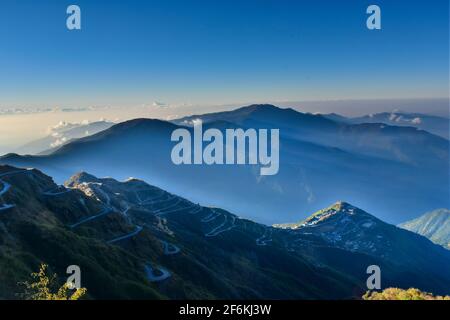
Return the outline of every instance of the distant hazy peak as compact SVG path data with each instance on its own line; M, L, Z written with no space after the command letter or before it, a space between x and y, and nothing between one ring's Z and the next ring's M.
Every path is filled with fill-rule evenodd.
M435 243L443 246L448 249L450 249L450 210L442 208L444 209L437 209L433 211L425 213L425 214L417 218L403 223L399 225L399 227L416 233L424 236L428 238Z
M161 128L174 127L174 125L169 122L163 120L147 118L138 118L134 119L119 123L110 128L112 130L124 129L128 129L134 127L149 127L151 126L156 128L161 127Z
M282 109L274 105L270 104L252 104L250 105L244 106L239 109L243 109L276 109Z

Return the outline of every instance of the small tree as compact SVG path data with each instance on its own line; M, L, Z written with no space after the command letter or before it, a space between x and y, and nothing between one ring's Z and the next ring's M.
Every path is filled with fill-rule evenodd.
M57 276L56 274L48 275L48 265L42 263L38 272L31 274L32 282L27 282L19 283L25 287L25 292L21 296L27 300L79 300L86 294L87 290L86 288L77 288L74 293L73 290L67 282L57 290L56 280Z

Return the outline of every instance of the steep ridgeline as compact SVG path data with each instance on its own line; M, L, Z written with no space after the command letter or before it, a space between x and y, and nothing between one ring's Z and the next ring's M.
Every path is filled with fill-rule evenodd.
M140 236L132 232L128 240L121 237L109 241L111 243L125 247L127 251L146 260L145 270L148 281L157 284L161 294L170 298L236 298L241 299L258 298L271 299L275 298L296 299L353 298L355 293L362 290L361 279L324 265L305 256L287 251L284 246L283 233L273 228L242 219L224 210L217 208L204 207L150 185L140 180L131 178L122 183L112 179L100 179L85 173L74 175L65 185L82 191L86 194L97 198L123 214L124 219L136 226L136 231L151 234L157 241L162 254L156 259L148 259L147 247L140 244ZM75 228L86 228L94 223L100 227L104 224L96 218L85 223L86 219L81 220L81 224L76 224Z
M352 275L347 275L285 250L271 232L272 228L241 219L223 210L202 207L133 178L123 183L110 179L99 179L84 173L74 176L63 186L57 186L51 178L36 170L24 170L0 165L0 231L0 298L14 298L23 289L16 283L29 279L29 275L43 261L63 278L68 265L79 265L82 271L82 285L88 289L89 298L140 299L171 298L175 299L220 298L275 298L298 299L351 298L360 294L363 290L360 279Z
M143 259L118 246L108 245L107 241L131 232L135 226L124 219L124 215L117 208L109 207L106 201L85 194L82 190L66 188L55 184L51 178L36 170L25 170L7 166L0 166L0 207L0 299L17 299L17 294L25 290L17 283L30 279L30 273L36 271L42 262L49 264L53 272L57 272L63 282L68 265L79 265L82 270L82 283L89 288L89 296L93 298L113 298L124 299L136 297L151 298L159 298L163 296L146 282ZM162 252L156 239L144 232L140 237L142 244L147 244L149 249L147 252L149 261L156 258ZM94 220L90 226L74 228L71 225L84 219L99 214L109 209L110 214L102 218L102 223L96 225Z
M450 210L446 209L438 209L427 213L416 219L400 224L399 227L416 233L424 236L428 238L435 243L441 245L445 248L450 250Z
M0 298L13 298L21 290L17 282L26 280L41 262L48 263L62 278L68 265L80 265L82 272L82 285L88 289L89 298L190 299L206 298L269 299L340 299L360 297L365 290L367 265L378 264L382 269L383 286L414 287L435 293L448 293L450 278L448 272L440 269L450 264L449 252L422 237L386 224L355 208L356 225L334 226L323 223L348 214L343 212L299 228L286 229L270 227L242 219L222 209L203 207L139 180L131 179L121 182L108 178L100 179L85 173L76 174L63 186L57 186L51 178L36 170L24 170L0 165ZM367 227L369 222L375 222L376 226ZM340 233L342 238L338 241L336 233Z
M410 277L430 276L427 280L417 278L416 287L429 287L431 291L433 286L436 288L440 287L439 281L442 281L441 292L449 291L450 271L448 267L450 263L450 255L447 251L431 242L426 238L386 223L380 220L364 211L344 202L339 202L332 206L319 211L299 223L277 225L276 227L286 230L290 230L294 236L301 240L298 245L319 246L338 248L351 252L357 252L381 259L395 266L395 270L381 269L384 275L389 272L400 273L395 277L396 281L411 281ZM384 279L384 285L388 286L389 280ZM289 243L298 243L295 240ZM395 284L389 284L395 288Z

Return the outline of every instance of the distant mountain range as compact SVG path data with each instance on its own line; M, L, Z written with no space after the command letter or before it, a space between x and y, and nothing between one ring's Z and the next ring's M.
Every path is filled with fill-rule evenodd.
M345 202L340 202L311 216L300 224L274 228L243 219L223 209L202 206L134 178L119 182L111 178L99 178L84 172L72 176L63 186L59 186L48 176L37 170L29 170L0 165L0 271L0 298L13 299L21 289L17 282L26 280L41 262L48 263L54 272L63 277L68 265L79 265L82 271L82 285L88 289L88 298L103 299L344 299L360 298L366 290L367 266L376 264L382 269L382 287L417 288L439 294L450 294L450 252L421 236L385 223L371 215Z
M449 139L450 129L450 122L449 118L435 116L419 113L409 113L398 111L394 111L390 113L386 112L366 115L364 116L349 118L334 113L323 115L329 119L350 124L375 123L383 123L388 125L413 127L424 130L447 139Z
M400 227L424 236L428 238L435 243L441 245L446 248L450 250L450 210L446 209L439 209L427 213L413 220L400 224L399 227Z
M45 156L22 156L10 154L0 158L0 163L24 167L35 167L47 172L61 184L74 172L85 170L99 176L109 176L120 179L130 176L138 176L164 189L206 205L214 205L234 212L249 219L269 224L298 220L338 199L343 199L377 213L379 218L392 223L399 223L437 207L449 207L448 191L449 177L441 173L449 170L449 147L448 140L412 127L391 126L377 123L349 124L331 120L324 116L300 113L291 109L282 109L269 105L253 105L232 111L187 117L173 122L145 119L138 119L120 123L94 135L73 141ZM234 166L175 166L170 159L171 149L176 144L169 139L174 129L190 126L195 119L203 119L205 128L217 128L222 131L228 128L280 128L280 172L274 176L260 176L258 165Z
M49 154L63 145L67 144L73 140L92 135L109 128L114 124L113 122L103 121L96 121L98 122L75 123L61 122L57 125L51 128L48 136L30 142L16 149L15 153L26 155L38 155Z

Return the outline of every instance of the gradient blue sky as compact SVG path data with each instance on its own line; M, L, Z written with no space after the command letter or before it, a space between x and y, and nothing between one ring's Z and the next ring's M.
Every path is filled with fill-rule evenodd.
M381 1L347 0L343 1L231 0L198 1L179 0L143 1L95 0L2 0L0 4L0 107L23 106L54 106L131 105L161 101L169 103L223 103L335 99L449 97L449 0L421 1ZM382 31L369 31L366 27L366 7L376 3L382 8ZM82 31L66 30L66 7L71 4L80 5L82 12Z

